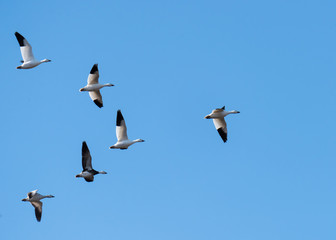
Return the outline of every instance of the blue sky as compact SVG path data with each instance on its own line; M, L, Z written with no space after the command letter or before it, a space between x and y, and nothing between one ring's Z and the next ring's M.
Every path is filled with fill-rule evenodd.
M0 214L0 239L76 239L161 240L170 239L291 240L336 239L336 233L334 225L336 213L335 164L335 54L336 22L334 1L146 1L60 1L1 1L2 89L1 111L2 191ZM104 106L101 110L91 101L87 93L80 93L78 89L85 85L90 69L94 63L98 63L101 83L111 82L115 87L102 89ZM107 149L116 142L115 118L118 108L122 111L127 124L129 137L146 139L145 143L139 143L124 151ZM19 46L13 34L17 30L31 43L36 58L53 60L30 70L16 70L21 60ZM202 119L213 109L225 105L228 110L237 109L240 114L227 117L228 129L228 143L222 142L210 120ZM108 175L97 175L93 184L74 177L81 171L81 142L87 140L95 169L107 171ZM56 198L44 200L42 221L37 223L31 204L21 202L28 192L37 188L41 194L53 194Z

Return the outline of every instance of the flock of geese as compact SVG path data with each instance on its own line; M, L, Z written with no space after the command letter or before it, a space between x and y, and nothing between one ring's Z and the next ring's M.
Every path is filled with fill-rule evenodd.
M89 92L89 95L92 100L99 108L103 107L103 103L102 96L100 92L100 88L115 86L110 83L104 84L100 84L98 80L99 78L98 64L94 64L88 77L87 85L79 90L81 92L85 91ZM51 62L50 59L36 60L33 54L31 45L28 42L22 35L15 31L15 35L19 44L22 57L22 64L16 68L19 69L30 69L36 67L42 63ZM116 120L116 131L117 141L114 145L110 146L110 149L119 149L124 150L126 149L135 143L145 141L141 139L129 140L127 134L127 130L124 118L120 110L118 110ZM106 174L106 171L97 171L92 168L92 158L87 143L83 140L82 147L82 172L76 175L76 179L81 177L88 182L93 182L95 174ZM215 127L223 141L227 142L227 125L224 118L230 114L236 114L241 112L234 110L226 112L225 107L214 109L209 115L205 116L205 119L212 119ZM54 195L42 195L36 192L39 190L35 190L28 193L26 198L21 200L30 202L35 209L35 215L38 222L41 222L42 212L42 204L41 200L45 198L54 198Z

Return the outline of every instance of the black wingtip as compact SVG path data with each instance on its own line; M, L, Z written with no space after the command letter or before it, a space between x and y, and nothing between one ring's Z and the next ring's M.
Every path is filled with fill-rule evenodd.
M90 74L96 74L94 73L98 72L98 64L94 64L90 72Z
M121 110L119 110L118 109L117 114L116 126L121 126L121 121L124 120L122 113L121 115Z
M224 132L223 128L220 128L216 130L218 131L218 132L224 142L224 144L227 140L227 133Z
M15 35L19 43L20 47L25 46L24 43L24 39L25 39L22 35L17 32L15 32Z
M41 213L37 207L35 207L35 215L38 222L42 221L41 220L42 214L42 211Z
M84 152L89 149L88 148L86 141L83 141L82 144L82 152Z
M95 101L94 99L94 103L100 108L103 107L103 104L97 99Z

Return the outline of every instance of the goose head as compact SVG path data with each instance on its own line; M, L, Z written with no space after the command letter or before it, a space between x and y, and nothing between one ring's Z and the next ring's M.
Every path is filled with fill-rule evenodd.
M208 115L203 118L205 119L210 119L211 117L212 116Z
M22 66L18 66L18 67L15 68L17 69L22 69Z
M85 88L82 88L78 91L82 92L86 90Z
M81 174L77 174L75 177L78 178L83 176Z
M145 142L145 140L141 139L138 139L134 140L134 142Z
M24 202L29 200L26 198L25 198L21 200L24 201Z
M103 85L105 86L109 86L107 87L115 86L113 84L109 83L105 84Z

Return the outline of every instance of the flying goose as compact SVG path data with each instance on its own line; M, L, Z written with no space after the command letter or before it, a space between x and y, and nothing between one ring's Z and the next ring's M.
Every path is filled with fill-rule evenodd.
M35 190L33 191L32 191L27 194L27 198L22 199L22 201L27 201L31 203L34 206L35 210L35 215L38 222L42 221L41 220L42 212L42 203L43 202L39 201L45 198L54 198L54 196L52 195L42 195L36 192L39 190Z
M225 106L221 107L223 108L218 108L212 111L210 115L205 116L205 119L213 119L213 122L219 134L224 142L228 141L227 140L227 126L226 122L224 118L225 117L230 114L236 114L241 112L235 110L229 111L225 111Z
M127 130L124 118L123 117L120 110L117 111L116 125L116 129L117 143L110 147L110 149L122 149L122 150L126 149L133 144L137 142L144 142L144 140L140 139L133 140L129 140L127 134Z
M22 65L18 66L17 69L28 69L33 68L45 62L49 62L52 60L46 59L39 61L35 59L33 54L31 45L28 42L22 35L17 32L15 32L15 35L20 46L21 53L22 57Z
M110 83L104 84L99 84L98 79L99 77L98 64L94 64L92 68L88 77L87 84L87 85L79 90L80 92L84 91L88 91L90 96L90 97L93 101L99 108L103 107L103 104L102 97L99 90L104 87L109 86L114 86L114 85Z
M90 152L87 145L85 141L83 141L82 146L82 163L83 171L79 174L76 175L76 178L82 177L88 182L93 182L94 178L94 175L99 174L108 174L104 171L97 171L92 168L92 158L90 154Z

